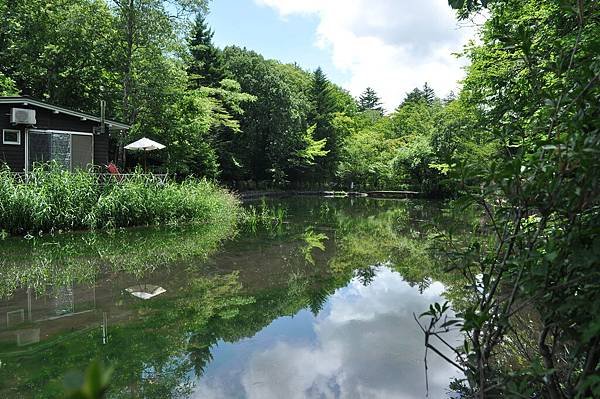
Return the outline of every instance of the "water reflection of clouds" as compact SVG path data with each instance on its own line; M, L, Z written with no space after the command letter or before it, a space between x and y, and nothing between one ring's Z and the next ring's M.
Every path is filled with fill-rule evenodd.
M295 398L425 398L423 358L424 351L422 334L412 317L412 312L419 313L425 310L432 301L438 300L443 288L440 284L434 284L421 295L402 280L398 274L386 269L381 269L372 284L365 287L355 280L347 287L338 291L330 298L326 307L313 322L313 328L316 335L314 342L287 341L281 334L274 344L268 347L257 348L243 365L231 365L240 371L235 373L237 381L229 381L210 375L199 383L196 393L197 398L241 397L266 399ZM455 375L454 369L432 354L429 363L430 398L444 397L451 377ZM277 327L275 323L266 329Z

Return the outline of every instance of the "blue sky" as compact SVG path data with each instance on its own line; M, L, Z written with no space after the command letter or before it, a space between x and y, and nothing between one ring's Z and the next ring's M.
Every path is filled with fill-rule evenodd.
M373 87L380 96L387 110L391 111L400 103L407 92L428 82L442 98L457 88L464 75L465 60L459 60L452 54L460 51L475 34L475 28L459 25L446 0L212 0L208 20L215 32L215 44L220 47L234 44L254 50L267 57L290 63L295 62L305 69L313 70L321 66L330 79L357 96L367 87Z
M326 50L320 49L315 45L316 40L316 32L319 22L318 17L313 15L294 15L282 18L275 9L264 5L259 5L253 0L213 0L210 9L210 13L207 19L215 32L214 39L216 45L222 48L229 45L236 45L257 51L267 58L276 59L286 63L298 63L302 68L312 70L321 66L330 79L340 85L349 80L350 73L339 70L332 63L330 55Z

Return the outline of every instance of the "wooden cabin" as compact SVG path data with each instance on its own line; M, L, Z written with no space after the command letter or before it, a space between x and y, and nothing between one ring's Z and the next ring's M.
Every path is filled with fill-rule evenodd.
M109 161L109 136L112 132L130 129L129 125L105 119L103 130L101 117L50 104L30 97L18 96L20 97L0 97L0 164L7 164L13 172L28 172L36 162L56 161L70 171L77 169L86 169L93 165L106 165Z

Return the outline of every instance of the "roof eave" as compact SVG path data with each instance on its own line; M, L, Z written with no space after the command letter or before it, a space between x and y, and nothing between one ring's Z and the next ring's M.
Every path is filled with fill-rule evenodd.
M0 97L0 104L17 104L38 106L39 107L48 109L69 115L90 120L97 122L101 122L101 118L93 115L50 104L44 102L39 100L27 97L20 96L18 97ZM105 122L108 126L123 130L127 130L131 128L131 126L126 124L106 119Z

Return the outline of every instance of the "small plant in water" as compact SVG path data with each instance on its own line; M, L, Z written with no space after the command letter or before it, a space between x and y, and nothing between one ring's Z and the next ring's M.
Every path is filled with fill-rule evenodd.
M252 231L256 231L259 226L267 229L271 229L283 225L284 222L287 215L287 209L279 204L275 206L268 205L263 199L258 206L251 205L246 208L243 215L243 222L244 226Z

